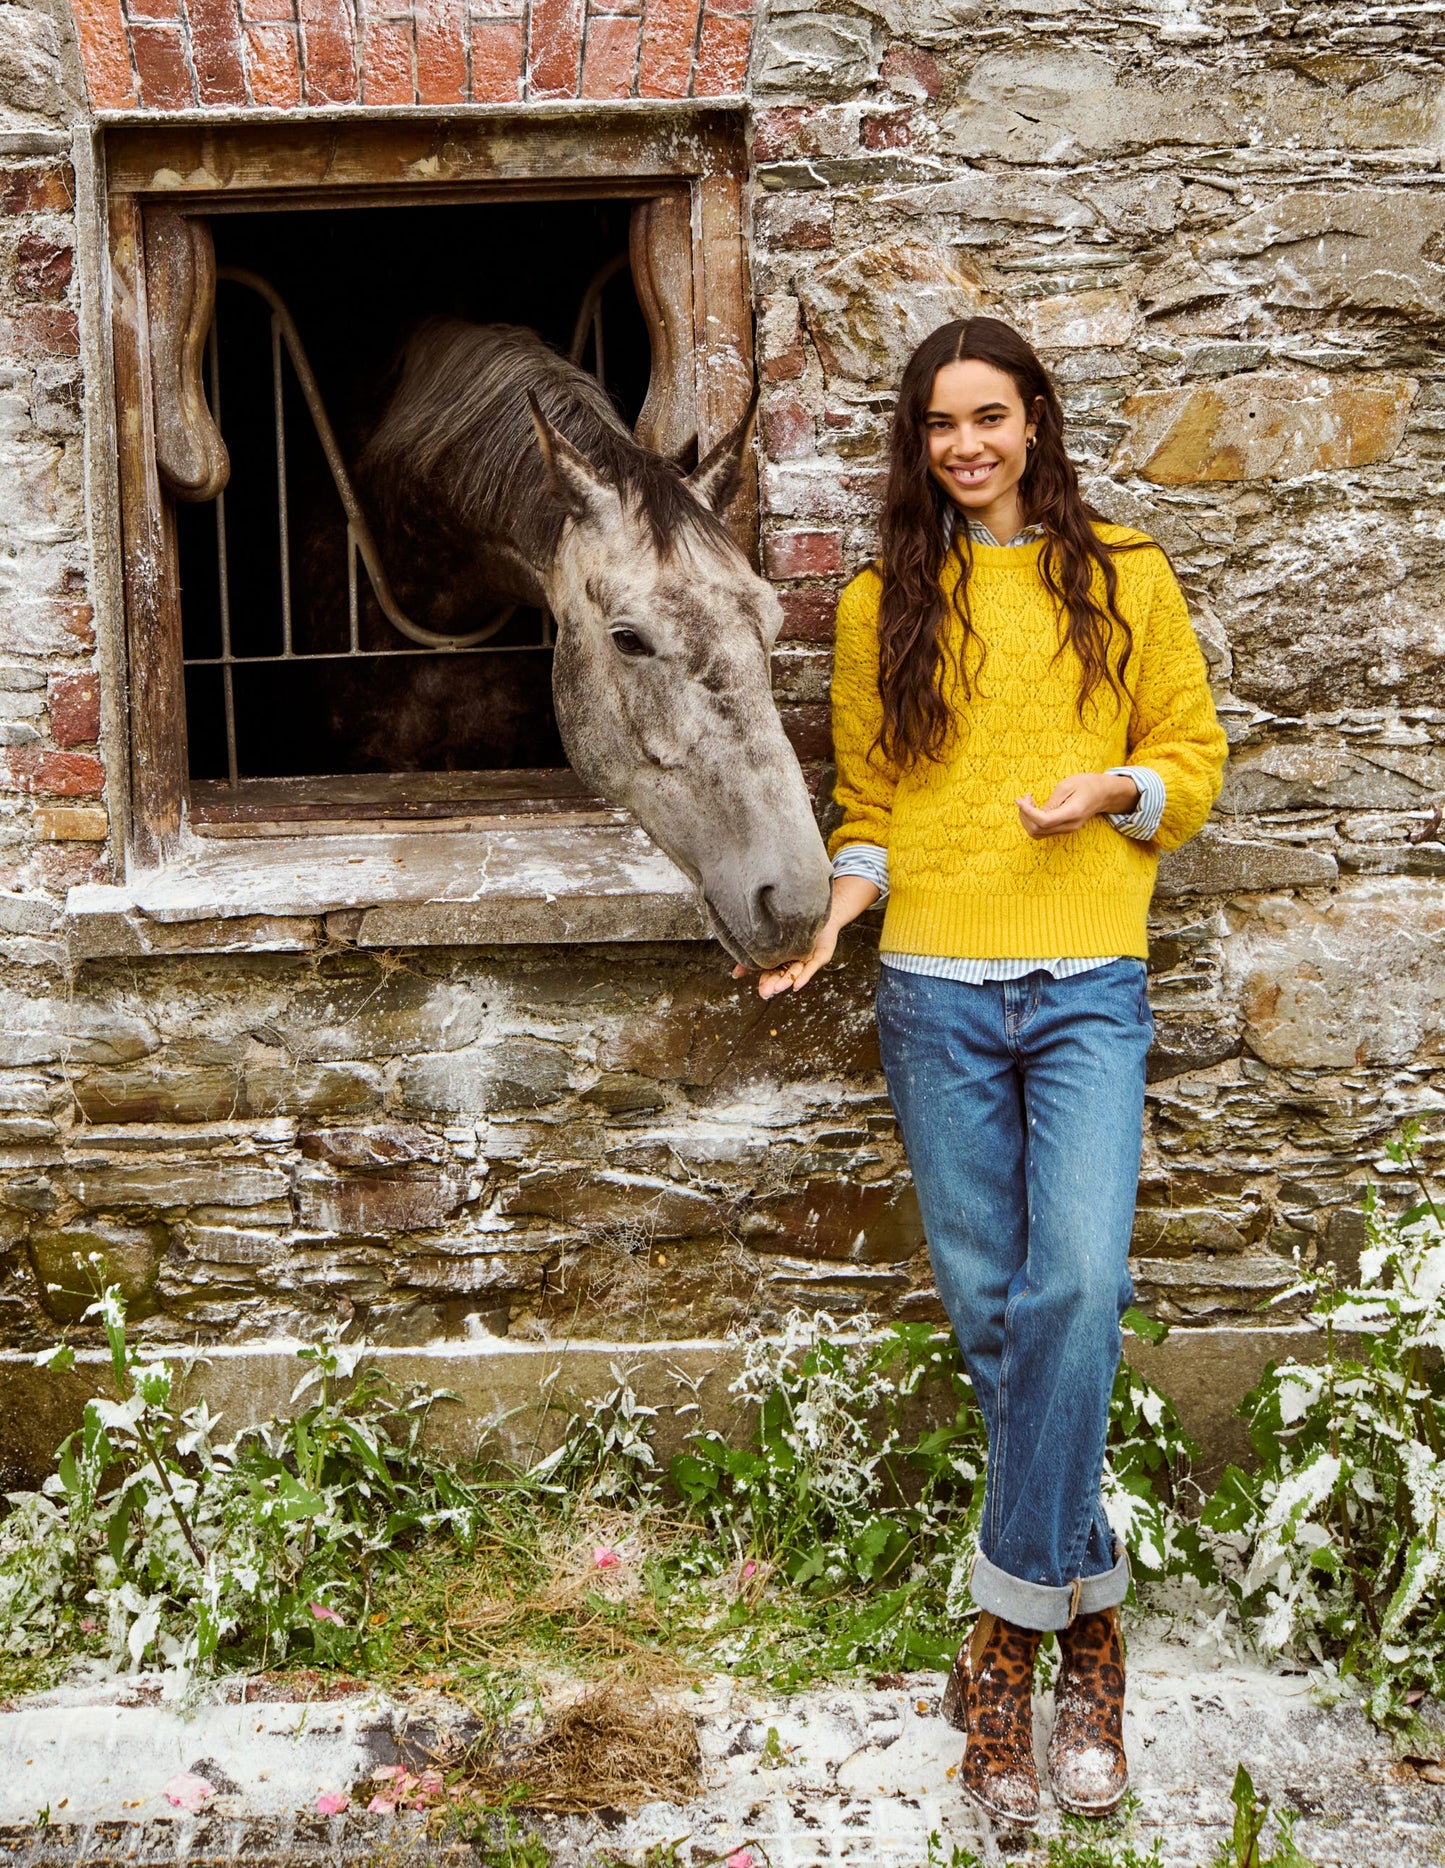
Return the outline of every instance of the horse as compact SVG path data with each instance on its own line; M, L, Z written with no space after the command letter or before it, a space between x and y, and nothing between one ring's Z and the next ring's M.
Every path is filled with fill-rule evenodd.
M397 598L414 621L447 632L482 610L524 605L548 610L557 629L551 681L557 725L570 765L588 787L629 812L700 890L719 942L742 965L767 969L807 951L828 910L829 868L802 774L773 703L768 660L782 620L777 594L753 569L721 517L738 488L756 406L689 472L634 440L597 381L523 327L437 318L416 329L403 350L393 389L357 461L358 484Z

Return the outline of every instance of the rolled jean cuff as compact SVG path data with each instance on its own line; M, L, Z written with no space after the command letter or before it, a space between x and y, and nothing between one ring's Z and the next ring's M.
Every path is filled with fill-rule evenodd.
M1078 1615L1098 1612L1121 1604L1127 1595L1130 1579L1128 1556L1122 1549L1112 1570L1059 1586L1036 1585L1016 1578L992 1564L981 1552L976 1556L970 1578L970 1589L977 1607L1019 1627L1043 1633L1067 1628Z

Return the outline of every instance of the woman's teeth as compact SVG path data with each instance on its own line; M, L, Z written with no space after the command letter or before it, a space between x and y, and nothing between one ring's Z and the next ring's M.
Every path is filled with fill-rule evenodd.
M974 466L956 466L951 470L955 478L967 484L977 484L987 477L998 463L988 462Z

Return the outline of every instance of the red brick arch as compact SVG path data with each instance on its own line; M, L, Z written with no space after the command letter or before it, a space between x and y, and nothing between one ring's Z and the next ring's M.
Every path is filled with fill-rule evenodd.
M741 95L747 67L753 0L72 0L91 104L97 112L360 106L491 104L553 99L717 98Z

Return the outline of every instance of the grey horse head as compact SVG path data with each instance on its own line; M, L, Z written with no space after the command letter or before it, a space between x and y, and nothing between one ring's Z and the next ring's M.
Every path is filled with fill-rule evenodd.
M769 659L781 622L780 604L718 517L736 492L755 414L753 409L678 488L670 514L627 493L551 424L533 397L532 414L552 496L566 514L554 557L544 577L547 603L557 623L552 694L570 764L589 786L631 810L648 833L702 890L718 937L736 959L760 968L806 952L829 907L829 868L804 781L772 700Z

